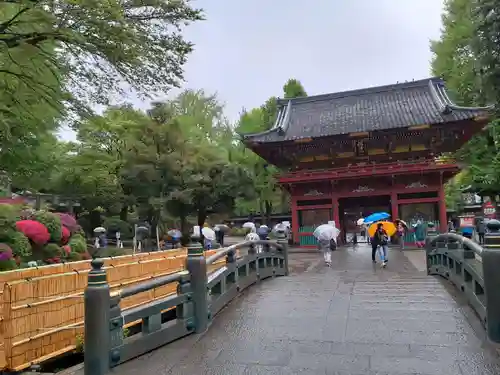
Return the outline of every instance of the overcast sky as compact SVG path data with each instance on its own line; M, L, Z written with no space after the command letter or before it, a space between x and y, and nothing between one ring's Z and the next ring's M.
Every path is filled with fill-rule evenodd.
M185 88L204 89L208 92L217 93L221 101L225 102L227 116L235 122L242 108L252 108L260 105L270 96L282 94L282 86L290 78L300 79L309 95L327 93L393 83L401 81L430 77L430 40L439 38L443 0L219 0L196 0L195 4L205 9L207 20L190 26L185 36L195 44L195 50L185 67ZM134 99L134 103L141 108L147 108L148 104ZM66 139L74 138L71 132L63 131L61 135Z

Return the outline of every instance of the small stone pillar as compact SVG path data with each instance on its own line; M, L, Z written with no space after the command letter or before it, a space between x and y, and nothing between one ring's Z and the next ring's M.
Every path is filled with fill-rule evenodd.
M84 360L84 375L104 375L108 373L110 366L110 302L111 302L109 286L107 280L106 272L103 268L103 261L98 258L92 260L91 265L92 268L88 275L88 283L84 293L84 351L85 355Z
M289 243L288 245L288 240L285 233L283 232L277 232L277 243L282 246L282 250L281 250L284 258L284 262L285 274L287 277L289 273L288 254L288 249Z
M192 298L194 305L194 315L195 333L203 333L208 327L208 322L211 317L209 313L207 297L207 267L202 244L199 242L201 239L198 234L192 235L191 242L187 248L187 253L186 268L190 274L190 279L192 294Z
M427 273L429 274L432 265L430 261L430 254L433 250L434 248L439 246L441 242L436 241L434 245L431 244L435 237L437 237L438 233L435 229L434 223L428 223L428 227L426 240L425 243L426 259Z
M496 343L500 343L500 295L499 291L500 285L500 221L496 220L491 220L486 224L487 230L485 237L485 243L482 255L482 261L485 297L487 314L486 321L486 327L488 338Z
M434 223L432 222L428 222L427 227L427 236L434 237L438 235L438 233Z

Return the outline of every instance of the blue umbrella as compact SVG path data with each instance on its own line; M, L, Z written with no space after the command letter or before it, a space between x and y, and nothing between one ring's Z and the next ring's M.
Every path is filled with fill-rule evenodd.
M377 212L379 213L374 213L364 218L364 224L369 224L377 221L384 220L390 217L391 215L385 212Z

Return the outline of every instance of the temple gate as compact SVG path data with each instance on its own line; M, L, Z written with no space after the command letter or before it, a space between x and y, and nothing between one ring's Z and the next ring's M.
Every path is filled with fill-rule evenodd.
M449 98L443 81L437 77L423 80L351 91L293 99L280 99L277 119L273 128L263 133L242 135L245 145L270 163L283 170L277 181L290 192L292 199L292 230L294 243L304 246L316 245L312 233L316 226L333 219L342 231L344 240L347 233L356 231L356 220L373 212L384 211L409 223L419 220L436 223L442 232L446 230L447 220L443 184L459 171L459 166L448 155L458 149L487 124L490 107L478 108L466 108L455 105Z

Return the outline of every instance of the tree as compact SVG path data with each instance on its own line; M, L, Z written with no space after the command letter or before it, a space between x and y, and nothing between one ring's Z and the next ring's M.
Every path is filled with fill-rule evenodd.
M56 140L53 133L57 128L62 109L60 102L64 96L60 84L63 74L52 62L56 59L56 51L54 43L46 43L43 47L43 54L39 49L29 45L20 45L19 48L9 49L0 36L0 165L12 178L14 187L24 189L40 189L34 182L35 174L51 165L51 153ZM34 32L38 27L33 17L27 17L24 25L17 24L17 19L12 20L12 27L21 32ZM16 5L3 2L0 5L0 20L14 19L16 12ZM3 30L0 25L0 35Z
M306 97L307 95L306 91L302 85L299 80L293 79L289 79L283 87L284 95L285 99L301 97Z
M52 191L64 195L78 197L81 203L84 212L88 213L89 229L101 225L101 213L105 212L109 217L119 215L122 220L127 220L128 208L135 203L123 180L122 175L126 161L126 152L133 143L133 136L142 122L149 121L146 115L127 106L121 107L110 107L100 116L94 116L82 122L78 131L79 144L67 144L65 153L61 156L55 172L51 178L53 182Z
M58 78L58 71L67 72L67 78L60 83L70 90L76 99L87 98L90 102L107 103L114 93L121 92L127 88L124 83L129 85L143 95L152 95L178 85L182 77L182 67L193 45L184 40L180 33L182 25L202 19L201 10L191 7L188 0L160 0L107 2L91 0L29 1L13 0L0 3L0 45L2 57L23 51L38 54L44 60L46 69L54 69L54 76ZM43 84L33 74L23 73L23 80L37 91L45 91ZM13 59L13 66L4 67L2 73L15 76L22 66Z
M254 183L254 187L258 196L257 202L249 202L239 201L238 205L240 213L246 213L260 211L263 222L269 222L273 210L277 207L281 210L286 209L288 201L286 192L280 190L274 177L278 172L277 168L268 164L266 161L243 147L241 152L247 155L245 162L249 171L255 176ZM257 133L271 129L275 123L277 115L277 97L271 97L259 108L255 108L249 111L244 111L241 116L236 131L240 134ZM297 79L289 79L283 87L284 97L288 99L299 97L308 96L302 85Z
M431 49L434 55L432 62L432 71L434 75L442 77L446 81L447 86L457 103L466 106L480 106L491 102L491 93L488 99L487 92L493 92L488 86L487 75L482 75L487 58L486 50L491 52L494 46L482 47L486 43L490 43L485 39L486 34L479 30L484 29L485 25L481 26L480 17L481 11L469 0L446 0L445 5L445 11L442 17L443 27L441 38L431 43ZM485 194L498 191L500 187L500 161L497 161L498 151L495 145L496 134L498 134L498 122L493 122L488 125L488 130L477 135L456 153L456 157L464 165L473 188ZM457 189L452 186L448 186L449 200L453 201L457 196L451 192ZM453 179L448 185L454 185ZM494 38L492 34L487 38Z
M442 22L443 26L441 36L439 40L431 42L431 50L433 53L433 58L431 64L432 71L435 76L441 77L447 82L447 87L452 93L456 102L462 105L468 106L477 105L480 101L480 83L477 79L477 57L473 48L472 43L475 36L475 21L472 12L472 2L469 0L445 0L445 10L442 16Z
M473 43L474 50L481 68L477 71L480 77L485 101L489 103L500 103L500 89L498 85L500 78L500 16L499 11L500 1L496 0L478 0L474 2L473 10L473 14L475 18L475 37ZM500 115L500 108L496 107L496 113Z

